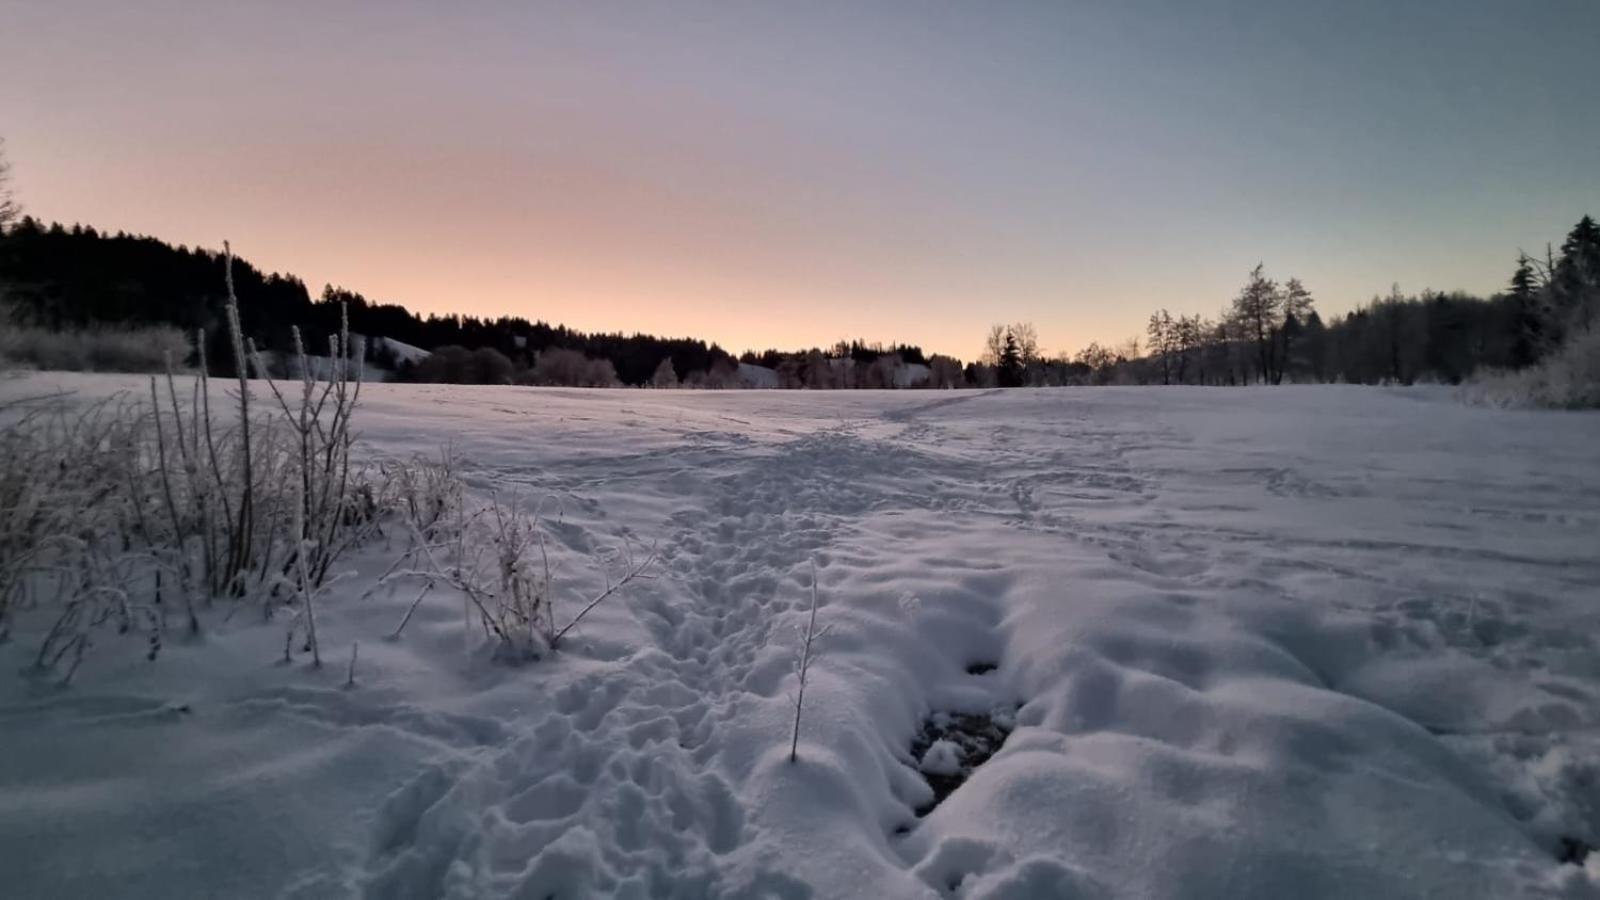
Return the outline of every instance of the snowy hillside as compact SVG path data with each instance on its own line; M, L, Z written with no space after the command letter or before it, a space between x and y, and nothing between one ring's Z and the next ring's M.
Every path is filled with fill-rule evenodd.
M369 339L375 348L391 354L396 361L416 364L426 359L431 355L429 351L389 337L377 337Z
M1463 408L1442 392L1327 387L1263 389L1119 388L977 392L651 392L369 384L354 422L371 461L434 453L449 442L471 497L541 508L564 615L603 589L621 546L656 547L655 575L597 607L558 651L521 667L493 661L458 592L427 594L400 639L390 640L416 591L365 593L406 547L400 530L362 549L317 612L328 666L282 665L283 627L243 612L146 663L140 641L105 633L69 688L26 676L43 625L25 618L0 656L0 865L6 897L780 897L784 898L1583 897L1599 896L1600 738L1600 416ZM40 374L0 381L0 400L64 387L84 398L149 389L140 379ZM795 763L789 762L797 649L807 620L815 564L819 627ZM353 687L346 685L350 645L359 642Z
M767 367L741 362L738 366L738 379L741 387L756 389L774 389L779 387L778 373L774 370Z

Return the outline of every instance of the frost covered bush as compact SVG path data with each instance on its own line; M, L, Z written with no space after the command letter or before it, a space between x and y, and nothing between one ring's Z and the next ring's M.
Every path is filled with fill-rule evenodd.
M164 371L168 359L184 360L190 350L188 338L177 328L162 326L131 328L97 327L83 330L55 331L35 327L7 325L0 333L0 367L7 366L46 370L69 371L155 373Z
M387 464L383 468L383 478L391 504L397 508L407 522L425 537L433 535L435 528L445 521L447 515L460 509L464 486L456 474L452 452L447 446L442 452L438 461L417 458L407 461Z
M445 587L463 594L467 606L469 627L475 622L499 659L510 662L533 661L558 647L564 637L592 610L636 580L646 579L656 556L653 550L640 558L629 543L599 564L606 580L604 590L584 601L570 617L558 617L551 565L539 513L522 513L516 500L506 504L496 498L470 512L462 505L459 483L447 484L442 473L414 475L414 482L444 486L417 507L425 511L427 524L411 519L412 544L367 593L408 580L422 586L392 636L398 639L415 610L435 587Z
M539 353L527 377L528 383L545 386L584 387L616 387L621 385L611 360L589 358L579 351L563 348L549 348Z
M471 350L457 345L448 345L435 350L412 367L408 376L412 380L431 383L483 384L508 384L512 382L515 368L511 360L497 350L488 347Z
M0 410L12 418L0 432L0 640L8 636L15 611L51 600L66 603L81 595L104 595L96 576L111 564L104 556L121 552L116 535L130 524L130 509L118 499L121 479L128 475L127 452L139 439L147 421L139 411L109 402L71 413L54 402L55 398L15 401Z
M1564 345L1537 365L1518 371L1493 373L1475 382L1466 389L1468 399L1481 404L1501 407L1528 406L1574 409L1600 409L1600 329L1590 328L1570 334Z
M337 366L327 382L313 379L302 347L299 390L264 381L274 408L247 377L253 359L262 378L261 358L242 337L232 285L230 256L227 313L236 377L232 392L213 389L203 354L196 375L186 381L171 373L149 379L148 393L76 409L62 396L12 403L0 430L0 635L7 634L16 615L35 612L50 624L38 656L38 669L54 670L65 662L69 679L97 634L105 630L146 633L153 658L175 618L190 635L201 631L201 611L221 604L258 606L267 617L280 605L292 608L290 638L299 628L315 661L319 661L312 602L337 557L376 528L380 493L367 473L351 464L351 418L362 383L358 364ZM333 359L349 358L348 327L329 340Z

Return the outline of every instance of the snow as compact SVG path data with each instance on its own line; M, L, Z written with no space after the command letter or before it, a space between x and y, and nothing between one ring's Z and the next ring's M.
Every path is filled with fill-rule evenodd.
M432 355L430 351L409 344L392 338L384 337L377 337L372 339L378 347L387 349L397 361L414 363L419 363Z
M926 774L945 775L956 775L962 772L962 752L960 746L951 741L941 739L933 743L924 754L918 769Z
M368 546L317 613L329 667L280 666L282 631L249 615L212 619L208 636L145 663L138 642L104 638L68 690L24 678L0 678L0 860L8 896L757 897L1600 897L1600 862L1558 864L1560 837L1600 842L1600 657L1593 628L1600 574L1600 415L1460 407L1445 390L1101 388L988 392L657 392L368 384L356 422L372 458L434 452L449 441L473 495L560 501L548 531L559 584L582 596L603 583L592 556L627 539L658 544L659 577L596 609L558 654L522 668L498 664L462 625L461 599L443 591L422 605L400 641L385 641L412 596L357 597L401 547ZM943 748L913 759L910 744L929 715L1016 709L1006 744L925 818L914 815L933 795L918 770L953 762ZM819 578L818 639L795 764L788 761L796 641L809 605L811 561ZM141 387L138 379L37 373L0 382L0 399L67 387L88 398ZM25 630L0 649L0 669L24 669L37 636ZM344 650L360 641L356 688L345 690Z
M779 387L779 380L777 371L769 367L740 362L738 366L738 379L741 387L755 389L773 389Z

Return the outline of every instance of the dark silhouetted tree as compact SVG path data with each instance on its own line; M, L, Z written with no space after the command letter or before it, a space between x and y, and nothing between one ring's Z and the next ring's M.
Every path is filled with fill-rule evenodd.
M1278 325L1282 299L1275 282L1264 275L1264 264L1258 264L1250 273L1245 286L1233 301L1231 316L1238 324L1242 333L1254 345L1257 376L1263 382L1268 381L1274 370L1274 334Z
M1532 364L1539 355L1538 349L1543 339L1543 320L1540 295L1542 288L1536 273L1533 261L1526 253L1521 253L1510 281L1510 297L1514 310L1514 332L1512 346L1512 365L1519 368Z
M1273 383L1281 383L1294 363L1295 342L1300 338L1306 320L1313 311L1313 297L1297 278L1290 277L1283 287L1280 301L1281 324L1279 328L1278 352L1276 356Z
M1165 308L1151 315L1146 330L1148 342L1147 346L1149 354L1157 360L1164 385L1170 385L1173 365L1172 355L1175 348L1175 336L1173 319Z
M1020 387L1023 382L1023 358L1015 335L1007 328L996 366L996 378L998 387Z

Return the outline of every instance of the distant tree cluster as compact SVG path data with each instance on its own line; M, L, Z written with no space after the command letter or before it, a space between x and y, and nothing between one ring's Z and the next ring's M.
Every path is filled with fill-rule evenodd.
M1163 384L1212 384L1281 383L1293 373L1302 372L1307 353L1315 354L1322 345L1323 324L1315 309L1312 295L1296 277L1281 284L1265 275L1264 265L1257 265L1249 274L1243 288L1217 320L1211 322L1198 315L1173 317L1165 308L1152 314L1146 327L1147 357L1138 360L1140 382L1157 380Z
M236 259L233 272L247 333L258 336L265 348L288 352L290 327L297 325L310 335L337 332L341 305L348 311L351 330L359 334L386 337L427 350L442 349L445 357L422 366L399 361L382 345L370 348L376 362L389 363L403 378L449 381L549 383L570 376L573 384L644 384L652 378L664 357L685 375L735 366L732 356L715 345L689 338L667 339L641 334L590 334L517 317L419 316L399 305L374 303L354 291L329 286L315 299L297 277L263 273L243 259ZM93 227L48 225L24 216L0 235L0 289L17 320L57 331L103 325L172 324L191 334L202 328L209 337L208 358L214 362L230 359L223 337L223 261L221 253L170 245L154 238L97 232ZM546 355L558 349L610 367L574 366L566 354Z
M420 316L399 305L372 302L358 292L330 285L314 298L300 278L263 272L236 257L233 272L244 318L243 328L280 357L288 355L293 325L310 334L331 333L339 328L341 308L347 312L353 333L394 340L432 352L426 360L408 360L383 341L368 344L369 359L409 381L597 387L622 386L729 388L749 386L734 357L716 345L695 339L584 332L518 317ZM203 330L208 339L207 359L224 368L231 352L224 340L222 254L172 245L153 238L44 223L25 216L0 235L0 288L15 320L60 332L104 326L173 325L192 335ZM928 356L917 346L872 344L845 340L827 350L746 352L743 362L773 370L777 387L864 388L965 386L960 363L948 357Z
M773 386L788 389L885 389L911 387L960 387L960 383L951 383L950 368L953 363L958 377L961 364L947 357L929 356L916 345L871 343L860 340L841 340L831 347L794 351L771 349L760 352L748 351L738 361L748 366L759 366L775 373Z
M1075 358L1064 355L1048 356L1040 345L1032 322L1019 322L1008 325L999 324L991 326L985 338L984 350L979 360L965 367L964 380L969 386L982 388L1005 387L1046 387L1093 383L1097 368L1111 366L1128 358L1127 353L1115 354L1093 344Z
M1077 357L1094 373L1091 383L1244 385L1319 382L1411 384L1420 381L1457 384L1485 371L1522 369L1543 363L1579 336L1591 334L1600 315L1600 227L1586 215L1568 234L1559 249L1548 248L1542 260L1521 253L1506 290L1488 298L1431 291L1409 296L1398 288L1326 323L1316 310L1311 292L1295 277L1278 284L1258 264L1230 305L1214 320L1159 311L1151 315L1146 331L1146 354L1113 352L1093 345Z

